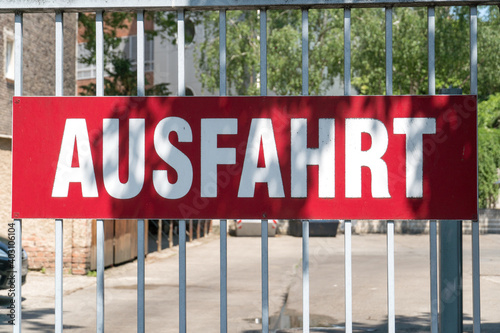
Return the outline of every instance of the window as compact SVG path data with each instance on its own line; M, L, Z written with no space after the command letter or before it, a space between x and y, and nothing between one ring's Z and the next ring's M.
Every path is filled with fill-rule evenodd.
M4 75L5 79L14 81L14 35L11 31L4 30Z
M123 52L124 57L131 61L133 71L137 69L137 36L129 36L123 38L119 46L113 51ZM78 62L77 69L77 80L88 79L92 79L96 77L96 65L94 64L89 65ZM145 71L150 72L154 70L154 40L145 39ZM78 46L78 58L89 55L89 51L85 47L86 43L80 43ZM107 64L106 69L108 70L112 70L111 64Z
M136 70L137 66L137 36L130 36L128 37L124 37L122 43L119 47L119 49L123 50L125 57L131 61L132 66L132 70ZM146 38L145 41L145 72L150 72L154 70L154 41Z
M78 52L77 57L78 61L77 66L77 78L78 80L95 78L96 76L96 65L94 64L90 64L90 65L82 63L79 62L80 57L84 56L86 57L90 55L90 52L84 47L86 47L86 43L82 43L78 44Z

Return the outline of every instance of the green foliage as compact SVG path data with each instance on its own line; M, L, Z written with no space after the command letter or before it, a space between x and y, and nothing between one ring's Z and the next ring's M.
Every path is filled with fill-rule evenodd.
M499 180L498 170L500 166L500 94L491 95L489 99L480 103L478 109L478 174L479 208L493 208L498 197L499 185L494 183Z
M107 13L103 16L104 23L104 60L106 76L104 80L104 94L112 96L132 96L137 95L137 72L133 70L130 60L125 58L124 54L116 50L121 42L121 38L117 37L117 31L128 27L135 17L135 14L119 12ZM78 20L82 33L81 38L86 41L85 47L89 51L87 56L83 55L78 58L80 63L89 64L96 64L95 53L96 42L95 21L95 14L79 14ZM171 95L167 84L149 85L146 79L146 95ZM82 95L96 95L96 83L90 83L81 87L83 91ZM152 31L146 31L148 38L152 38L157 33ZM155 18L150 15L150 20Z
M300 95L302 90L301 14L300 10L271 10L267 12L268 18L267 62L268 66L268 89L279 95ZM239 95L255 95L259 93L260 62L259 21L259 13L255 11L227 11L227 71L228 93ZM340 73L342 68L343 41L332 36L342 33L342 10L309 10L309 40L310 44L309 65L309 94L322 94ZM214 12L204 14L203 22L205 35L203 41L198 45L195 60L198 66L198 75L204 88L213 93L219 88L219 66L218 13Z

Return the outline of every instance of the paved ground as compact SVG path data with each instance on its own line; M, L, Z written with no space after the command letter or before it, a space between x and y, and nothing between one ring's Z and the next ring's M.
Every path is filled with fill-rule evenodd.
M355 332L386 332L386 235L354 235L353 240L353 317ZM401 332L429 332L429 291L428 236L395 235L396 258L396 331ZM341 234L338 238L310 238L311 286L311 326L323 327L320 332L343 332L344 296L343 238ZM256 332L260 330L261 305L260 282L260 238L242 238L228 237L229 332ZM210 237L188 244L187 272L188 332L219 332L219 240L217 236ZM287 327L300 327L302 308L301 260L301 239L288 236L269 238L270 302L271 328L277 332L288 332ZM146 270L146 332L178 332L178 256L175 248L148 255ZM136 332L136 263L130 263L106 270L106 332ZM482 328L484 332L500 332L500 235L481 235L481 248ZM23 331L52 332L54 320L54 276L31 271L23 291ZM64 276L64 325L67 332L95 332L95 277ZM470 235L464 237L464 308L467 332L470 328L472 308L471 299L471 272ZM6 292L0 292L0 321L4 324L7 303ZM0 325L0 331L10 331L9 327Z

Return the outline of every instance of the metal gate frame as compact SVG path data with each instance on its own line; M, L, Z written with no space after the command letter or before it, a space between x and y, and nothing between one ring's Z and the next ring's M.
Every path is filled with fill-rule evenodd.
M185 96L184 55L185 38L184 33L184 18L185 10L219 10L220 64L220 96L226 96L226 11L234 9L260 9L260 69L261 95L265 96L267 92L267 11L272 8L294 8L302 10L302 95L308 95L308 8L344 8L344 73L351 73L351 7L385 7L386 59L386 95L392 95L392 8L396 6L426 6L428 11L428 95L435 95L435 6L470 6L470 60L471 94L477 95L477 5L500 5L500 1L468 0L261 0L248 0L243 2L238 0L108 0L3 0L0 6L0 13L15 13L15 96L22 96L23 26L23 12L54 12L56 16L55 28L56 96L63 96L63 12L96 12L96 96L104 96L103 11L137 11L137 96L145 96L144 65L144 10L176 10L178 31L178 96ZM63 326L63 220L55 219L56 259L55 332L62 332ZM430 280L431 332L438 333L437 238L437 221L430 221ZM179 228L179 332L186 332L186 220L180 220ZM104 233L103 220L97 220L97 332L104 332ZM227 220L221 220L220 251L220 332L227 332ZM387 221L388 332L395 333L394 246L394 221ZM473 332L480 333L479 221L472 222L473 309ZM351 221L345 221L344 245L345 249L345 332L352 332L352 308ZM138 245L137 332L145 332L144 283L144 220L138 220ZM269 332L268 267L268 235L267 220L262 220L261 256L262 274L262 332ZM303 332L309 332L309 221L303 221ZM15 236L17 240L15 247L15 271L18 277L21 272L22 220L15 219ZM15 310L16 314L13 332L21 332L22 317L21 308L21 278L16 278ZM350 75L344 75L344 95L350 95Z

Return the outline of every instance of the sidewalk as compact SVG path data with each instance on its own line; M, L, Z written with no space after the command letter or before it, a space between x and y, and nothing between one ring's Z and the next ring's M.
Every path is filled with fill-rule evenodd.
M401 332L429 332L429 284L428 235L417 236L395 235L396 283L396 331ZM354 235L353 240L353 319L356 332L386 332L386 235ZM322 332L342 332L344 324L344 275L343 236L333 238L310 238L310 300L311 326L323 327ZM244 238L228 237L228 332L260 332L261 309L260 238ZM187 244L187 332L219 332L219 238L213 235ZM301 238L279 236L269 239L269 278L271 329L280 332L290 332L289 327L300 327L302 318ZM146 260L146 332L178 332L178 253L175 249L149 254ZM136 332L136 262L105 270L106 332ZM500 295L500 235L481 235L481 275L483 332L500 332L500 315L498 311ZM23 332L54 332L54 275L30 272L23 290ZM95 277L64 275L64 329L68 332L84 332L95 331ZM472 311L471 284L470 237L464 235L464 317L469 325ZM2 291L0 298L0 321L4 324L8 299Z

